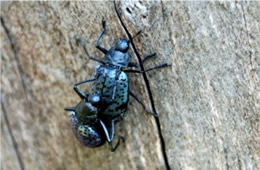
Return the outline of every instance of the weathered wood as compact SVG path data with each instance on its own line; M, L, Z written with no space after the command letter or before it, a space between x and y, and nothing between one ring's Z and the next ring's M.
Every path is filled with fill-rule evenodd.
M122 20L132 35L142 29L142 32L134 41L138 51L142 57L157 51L157 56L146 63L145 68L164 62L172 62L173 67L147 73L156 109L160 117L160 124L165 144L165 150L171 169L260 169L259 121L260 99L259 67L260 21L259 2L152 2L125 1L117 3ZM64 106L74 106L80 100L72 89L73 84L90 77L96 64L85 56L82 48L75 43L74 35L80 36L87 42L89 54L102 58L102 54L93 46L102 27L101 22L103 17L107 22L107 32L100 42L107 48L111 47L115 41L121 37L127 37L114 9L113 2L1 2L1 153L1 169L131 169L166 169L156 122L152 116L145 113L135 100L130 99L127 115L116 127L116 134L124 136L126 140L114 154L109 151L107 144L99 148L91 149L80 146L69 128L69 117L67 112L63 111ZM144 102L147 106L151 107L145 83L141 75L130 75L130 87ZM137 61L135 53L130 48L131 61Z

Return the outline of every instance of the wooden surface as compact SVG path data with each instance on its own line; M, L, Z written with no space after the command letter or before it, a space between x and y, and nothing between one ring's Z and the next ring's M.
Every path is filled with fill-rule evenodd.
M121 23L115 11L113 2L1 2L1 170L16 169L112 169L167 169L167 161L171 169L260 169L260 82L260 55L260 15L260 2L175 2L153 1L149 2L126 1L116 2L123 23ZM100 43L108 49L121 37L127 37L123 24L133 36L139 29L143 32L133 41L141 58L156 51L158 56L146 63L145 68L164 62L172 62L172 67L146 73L156 110L159 115L160 123L152 116L145 113L136 101L131 98L126 117L116 125L116 134L124 136L126 140L114 154L110 152L107 144L95 149L81 147L74 137L69 126L69 114L62 109L67 106L74 106L80 99L73 91L73 84L90 77L97 63L89 60L73 38L74 34L80 36L86 41L88 50L91 55L102 58L102 54L95 48L95 41L102 28L102 17L107 21L107 31ZM151 98L148 94L147 83L141 75L130 75L130 88L151 108ZM132 56L131 60L137 62L136 54L132 47L129 51ZM160 128L165 145L164 149L159 134Z

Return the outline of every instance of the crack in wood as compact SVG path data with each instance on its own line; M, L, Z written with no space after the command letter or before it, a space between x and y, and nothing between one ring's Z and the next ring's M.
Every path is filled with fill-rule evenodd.
M12 144L15 151L16 156L21 170L24 170L24 166L23 162L21 158L21 156L19 152L17 143L11 129L9 120L7 114L3 99L2 98L1 96L1 105L4 119L6 123L9 135L10 135Z
M144 71L144 67L142 63L142 60L133 41L133 39L130 33L123 22L122 19L119 14L115 1L113 1L116 14L119 20L119 22L123 28L126 33L129 40L130 40L130 44L132 45L134 52L137 57L140 67L141 70ZM163 155L164 163L165 161L165 166L167 170L170 170L170 166L169 165L167 156L166 151L165 144L161 129L160 121L158 117L154 117L156 124L161 145L161 150ZM155 113L158 115L156 110L153 98L152 93L149 82L147 76L145 72L142 73L145 83L145 85L147 89L150 102L151 105L154 113Z
M243 4L241 4L242 8L242 11L243 19L245 23L246 32L247 36L247 43L250 48L252 48L251 44L250 43L249 32L246 18ZM252 52L249 48L249 55L250 65L253 70L252 59Z
M29 91L26 86L26 84L24 78L23 78L25 74L21 66L21 63L18 57L17 56L17 52L15 47L14 42L10 33L9 29L8 29L2 16L0 17L1 21L1 24L4 29L5 32L9 41L11 48L12 51L14 55L14 60L16 61L18 70L19 71L18 74L21 80L22 85L25 97L30 109L29 110L29 114L30 112L31 116L33 116L33 112L31 111L32 107L32 103L29 100L27 95L27 91L28 93Z

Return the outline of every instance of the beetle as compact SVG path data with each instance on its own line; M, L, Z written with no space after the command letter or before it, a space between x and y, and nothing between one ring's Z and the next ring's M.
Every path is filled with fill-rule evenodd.
M74 122L72 128L73 130L76 125L79 134L78 138L81 142L81 136L83 131L79 129L83 126L87 129L89 124L92 124L96 129L96 135L100 135L100 141L102 137L106 136L111 151L115 151L123 137L119 136L118 141L115 147L112 146L112 143L114 135L114 127L115 121L123 117L129 101L129 95L133 97L142 106L145 111L155 116L159 116L152 111L147 110L145 106L135 94L129 89L129 85L127 73L141 73L172 65L168 63L164 63L146 70L132 70L126 68L133 67L138 67L138 64L129 62L130 56L128 52L129 46L129 40L122 38L115 43L115 47L113 47L108 50L98 44L106 29L106 22L102 21L103 28L96 41L96 48L104 54L104 58L101 60L89 55L86 47L86 43L80 38L76 36L74 38L83 48L88 58L99 63L99 65L95 67L94 77L75 84L73 88L77 94L81 97L81 101L75 108L65 108L65 110L74 112L71 115L71 122ZM92 99L88 100L88 95L78 88L79 85L91 82L93 82L92 89L92 97L93 95L99 98L98 103L93 103ZM156 55L154 52L153 54L146 56L142 62L143 64L148 59ZM96 109L95 112L89 112L92 105ZM100 146L103 142L97 143L92 147ZM82 107L86 109L83 111L78 109ZM111 134L110 136L108 128L111 128ZM141 32L138 32L133 38L137 36ZM93 119L89 118L94 115ZM85 145L91 147L93 145ZM90 133L90 130L85 132Z
M107 127L104 122L100 119L98 117L98 113L102 107L101 102L101 97L100 95L95 93L89 96L81 91L79 94L77 90L76 93L80 96L81 100L75 107L66 107L65 109L66 111L70 111L70 126L73 132L73 133L80 143L81 144L90 148L97 147L103 145L106 140L109 144L110 149L113 153L119 145L121 138L124 142L124 138L122 136L118 136L118 141L114 148L112 145L112 143L114 136L114 126L116 120L117 120L121 118L119 117L112 119L110 124L112 133L111 136Z

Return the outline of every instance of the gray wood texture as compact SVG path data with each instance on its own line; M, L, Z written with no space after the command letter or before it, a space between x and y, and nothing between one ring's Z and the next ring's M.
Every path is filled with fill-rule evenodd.
M157 56L146 63L145 68L164 62L172 62L172 67L150 72L147 75L155 106L159 116L159 124L154 117L145 113L140 105L131 98L126 117L116 125L116 135L123 135L126 140L114 154L110 152L107 144L95 149L81 147L74 137L69 126L69 113L62 109L67 106L72 106L79 102L79 98L72 89L74 83L91 77L97 63L89 60L73 38L74 34L80 36L86 41L88 50L91 55L102 58L102 54L95 48L95 41L102 28L102 17L107 21L107 31L100 43L108 49L121 37L127 37L114 8L113 2L95 2L1 2L1 142L1 170L16 169L85 169L89 170L98 169L167 169L158 128L160 126L165 146L165 151L170 169L186 169L232 169L255 170L260 169L260 82L260 47L260 2L216 2L128 1L116 2L121 18L132 36L141 29L141 34L134 41L141 58L156 51ZM130 88L140 97L147 107L152 108L145 81L141 75L130 74ZM132 47L129 51L132 57L131 61L138 62ZM87 90L89 86L81 86Z

